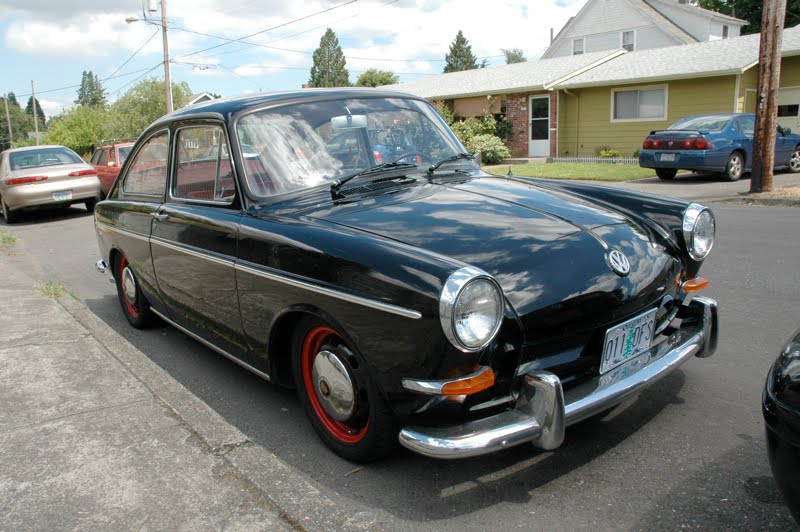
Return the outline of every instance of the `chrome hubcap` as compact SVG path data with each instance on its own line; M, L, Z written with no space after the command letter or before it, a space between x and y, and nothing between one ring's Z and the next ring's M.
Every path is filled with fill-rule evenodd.
M794 170L800 169L800 151L794 151L790 160L790 167Z
M126 266L123 270L122 275L122 283L123 291L127 300L132 304L136 304L136 282L133 273L130 268Z
M323 350L316 355L312 369L312 377L317 397L324 410L333 418L339 421L346 421L353 415L355 408L355 401L356 397L353 383L343 362L332 352Z
M737 176L741 173L741 159L738 157L734 157L731 161L731 173L732 175Z

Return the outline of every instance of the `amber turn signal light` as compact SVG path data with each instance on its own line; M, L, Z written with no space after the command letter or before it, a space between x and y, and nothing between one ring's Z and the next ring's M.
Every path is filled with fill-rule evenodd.
M471 395L487 389L493 386L495 382L495 376L490 367L484 367L483 369L464 378L448 382L442 386L441 391L442 395Z
M684 292L694 292L702 290L708 287L709 283L708 279L702 277L698 277L685 282L682 287Z

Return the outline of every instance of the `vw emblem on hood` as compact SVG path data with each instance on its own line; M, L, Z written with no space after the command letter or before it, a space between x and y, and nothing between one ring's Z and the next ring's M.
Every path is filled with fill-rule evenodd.
M620 276L627 276L630 272L630 264L626 256L621 251L614 249L608 253L608 262L612 270Z

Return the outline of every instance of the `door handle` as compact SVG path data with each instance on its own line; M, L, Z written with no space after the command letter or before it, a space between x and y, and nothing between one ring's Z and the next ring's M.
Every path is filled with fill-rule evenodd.
M157 221L162 221L166 220L169 216L169 215L165 213L160 213L154 212L150 215Z

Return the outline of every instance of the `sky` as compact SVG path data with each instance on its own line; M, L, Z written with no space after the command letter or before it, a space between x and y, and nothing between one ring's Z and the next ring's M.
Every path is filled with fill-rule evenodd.
M549 44L551 27L557 33L587 0L393 0L166 0L172 82L187 82L194 93L208 92L229 96L298 88L308 81L313 53L328 26L335 32L345 55L351 82L370 67L395 72L402 82L443 72L445 53L461 29L479 60L487 59L488 66L505 64L501 49L521 48L529 60L539 57ZM98 74L112 102L142 78L164 78L160 2L156 0L0 0L0 93L14 92L23 107L30 96L33 80L37 98L48 118L73 105L84 69ZM148 3L157 10L150 13ZM126 23L132 17L140 20Z

